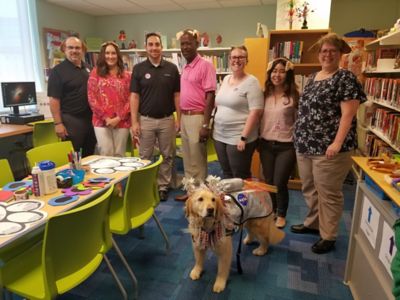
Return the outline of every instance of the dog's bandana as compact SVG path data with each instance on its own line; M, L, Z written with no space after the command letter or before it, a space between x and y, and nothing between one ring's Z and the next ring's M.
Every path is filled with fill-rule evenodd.
M227 210L233 221L236 225L240 225L249 219L260 218L269 216L273 211L271 198L268 192L260 190L250 189L252 190L245 190L225 195L224 203Z

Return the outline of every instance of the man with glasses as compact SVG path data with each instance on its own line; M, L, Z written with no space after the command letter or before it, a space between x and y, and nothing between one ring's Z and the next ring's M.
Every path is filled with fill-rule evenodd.
M180 75L176 65L162 58L162 46L160 34L155 33L146 34L145 47L147 53L148 59L136 65L135 65L131 79L131 94L130 98L132 125L132 134L139 139L139 153L141 158L147 159L151 159L154 151L154 147L157 143L164 160L160 167L158 175L158 185L160 200L166 202L168 195L168 189L170 186L172 178L172 168L175 155L175 145L176 131L179 127L179 121L177 121L177 128L175 128L175 119L173 113L177 110L177 120L180 116L179 107Z
M48 95L50 104L50 108L54 121L56 133L63 140L70 140L75 150L78 151L82 148L82 155L86 156L94 154L96 139L92 122L92 112L88 104L87 89L87 83L90 71L87 65L83 61L83 56L86 51L86 47L84 43L76 37L69 37L61 44L61 49L65 54L66 58L64 61L53 68L50 74L48 82Z
M199 34L197 31L188 29L183 31L180 38L181 52L187 63L182 70L181 81L181 96L180 101L182 150L185 178L193 178L198 182L203 182L207 175L207 155L206 144L210 134L210 130L209 125L214 102L216 86L216 72L212 64L201 57L197 52L199 45ZM188 198L186 194L175 198L178 201L184 201Z

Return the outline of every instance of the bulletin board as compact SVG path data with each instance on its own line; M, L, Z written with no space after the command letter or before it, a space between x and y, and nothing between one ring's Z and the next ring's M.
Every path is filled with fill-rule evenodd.
M48 28L43 28L44 47L46 54L46 68L51 68L58 64L64 59L64 55L60 49L61 43L68 37L73 35L78 37L78 34L74 32Z

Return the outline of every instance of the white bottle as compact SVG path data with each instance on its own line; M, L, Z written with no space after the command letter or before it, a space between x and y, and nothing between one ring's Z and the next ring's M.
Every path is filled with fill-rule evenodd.
M34 196L39 197L44 195L44 182L43 175L40 169L36 164L32 169L31 173L32 177L32 189Z
M57 190L57 185L55 167L55 163L51 161L46 160L39 163L39 165L44 181L44 193L45 195L55 193Z

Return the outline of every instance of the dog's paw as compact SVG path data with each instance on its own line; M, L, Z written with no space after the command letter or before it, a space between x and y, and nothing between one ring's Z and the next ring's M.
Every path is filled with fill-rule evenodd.
M224 291L226 285L226 281L225 281L221 279L217 279L215 283L214 284L213 288L213 292L218 293L222 292L223 291Z
M201 269L195 267L191 270L190 274L190 278L193 280L198 280L200 278L202 270L201 272Z
M262 256L266 254L268 249L264 247L259 247L257 248L252 251L253 255L258 256Z

